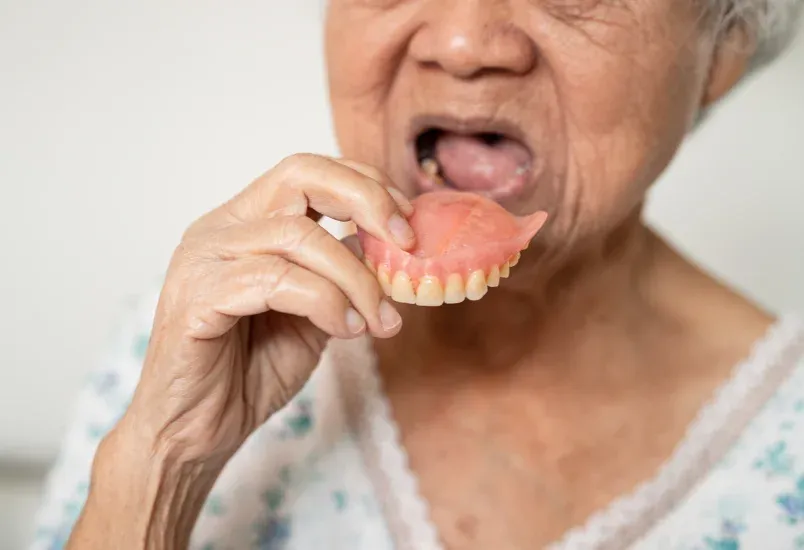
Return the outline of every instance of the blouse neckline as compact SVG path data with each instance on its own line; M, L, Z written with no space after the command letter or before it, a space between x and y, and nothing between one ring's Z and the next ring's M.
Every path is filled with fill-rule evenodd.
M753 346L748 356L735 366L729 378L725 380L701 408L680 442L655 475L593 514L582 524L569 530L557 541L548 546L546 550L604 550L627 547L635 543L672 510L720 460L736 442L742 433L793 370L798 361L804 354L804 323L795 316L789 315L778 319ZM370 340L336 341L329 350L340 381L340 391L348 421L362 454L368 474L374 486L397 550L445 550L430 516L428 504L420 493L417 478L410 466L390 404L383 390Z

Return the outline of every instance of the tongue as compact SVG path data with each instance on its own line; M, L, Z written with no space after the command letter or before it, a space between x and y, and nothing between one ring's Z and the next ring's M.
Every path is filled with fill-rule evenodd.
M504 137L494 144L488 144L478 137L446 133L438 139L436 146L436 158L447 181L455 187L462 190L479 192L486 191L503 193L523 185L530 169L531 155L525 147L516 141Z

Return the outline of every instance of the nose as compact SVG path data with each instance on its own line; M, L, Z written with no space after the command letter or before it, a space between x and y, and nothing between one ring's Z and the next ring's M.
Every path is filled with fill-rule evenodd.
M413 37L409 47L410 55L419 63L426 66L435 66L457 78L470 79L485 73L498 73L525 74L535 67L537 55L535 45L526 32L515 24L508 0L437 0L429 3L425 22Z

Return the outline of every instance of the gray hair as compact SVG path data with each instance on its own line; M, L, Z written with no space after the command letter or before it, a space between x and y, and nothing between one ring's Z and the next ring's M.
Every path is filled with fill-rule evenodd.
M732 28L736 24L742 25L754 33L757 41L757 50L752 64L754 70L764 67L781 54L792 42L800 26L801 15L804 10L804 0L703 0L709 4L716 23L716 31L719 35L726 29Z

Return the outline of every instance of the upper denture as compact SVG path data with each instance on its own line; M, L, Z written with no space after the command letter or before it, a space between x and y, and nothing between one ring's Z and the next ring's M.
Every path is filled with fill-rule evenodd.
M362 231L358 232L367 263L376 273L385 293L398 302L432 306L482 298L490 287L498 286L501 278L507 277L510 269L518 261L520 251L526 247L545 222L546 214L540 212L524 217L516 217L491 200L472 193L444 190L423 194L413 200L414 212L409 220L417 239L416 247L410 251L404 251L393 244L381 241Z

